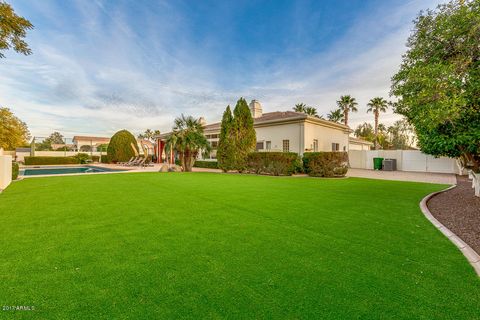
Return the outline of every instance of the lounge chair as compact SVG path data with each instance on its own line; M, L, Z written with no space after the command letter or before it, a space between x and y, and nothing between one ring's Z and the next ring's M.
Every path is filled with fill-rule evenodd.
M133 161L136 157L132 156L134 157L131 157L128 161L124 162L119 162L116 164L120 165L124 165Z
M137 157L136 159L129 163L125 164L125 166L136 166L141 162L143 158L141 157Z

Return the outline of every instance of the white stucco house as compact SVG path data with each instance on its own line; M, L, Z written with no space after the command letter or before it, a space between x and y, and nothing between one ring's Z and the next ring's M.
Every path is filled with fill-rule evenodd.
M249 105L253 117L257 140L256 150L261 151L273 151L294 152L301 155L305 152L324 151L348 151L351 147L355 150L369 150L373 143L356 138L350 137L351 129L343 124L322 119L297 112L291 111L280 111L263 113L261 104L256 100L252 100ZM216 149L218 145L221 123L219 122L210 124L204 123L204 131L207 139L210 143L212 147L212 151L207 159L216 159ZM160 160L165 157L163 152L165 141L170 134L170 132L157 136L157 144L156 148L162 156L157 158Z

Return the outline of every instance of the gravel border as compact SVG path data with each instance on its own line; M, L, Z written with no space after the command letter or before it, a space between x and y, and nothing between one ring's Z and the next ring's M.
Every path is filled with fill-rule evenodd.
M452 189L456 187L456 184L444 190L437 192L432 193L423 198L420 204L420 208L423 213L427 219L455 245L463 254L474 269L480 278L480 256L467 244L459 237L437 220L432 214L429 210L427 206L427 202L434 196Z

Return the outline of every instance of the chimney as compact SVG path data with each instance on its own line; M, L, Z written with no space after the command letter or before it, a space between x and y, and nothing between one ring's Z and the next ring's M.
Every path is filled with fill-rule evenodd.
M252 100L250 103L249 107L253 118L257 118L262 116L262 107L260 103L256 100Z
M204 117L200 117L198 120L201 125L204 126L207 124L205 118Z

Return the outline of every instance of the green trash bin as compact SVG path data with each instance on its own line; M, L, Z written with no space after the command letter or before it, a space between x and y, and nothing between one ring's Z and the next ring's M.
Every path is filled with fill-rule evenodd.
M373 162L374 170L382 170L382 166L383 158L373 158Z

